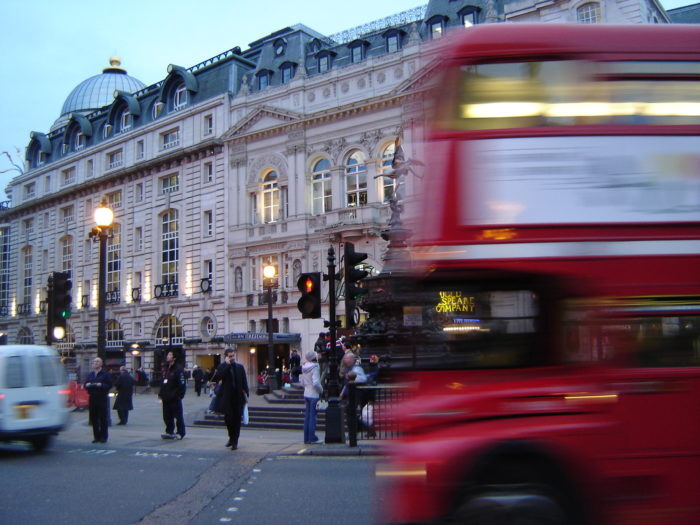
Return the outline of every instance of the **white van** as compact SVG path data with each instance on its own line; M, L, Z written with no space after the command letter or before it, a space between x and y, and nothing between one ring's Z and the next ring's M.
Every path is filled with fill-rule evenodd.
M69 391L67 385L66 374L56 351L48 346L30 345L9 345L0 347L0 441L28 441L35 450L43 450L50 442L52 436L57 434L66 425L70 410L67 404Z

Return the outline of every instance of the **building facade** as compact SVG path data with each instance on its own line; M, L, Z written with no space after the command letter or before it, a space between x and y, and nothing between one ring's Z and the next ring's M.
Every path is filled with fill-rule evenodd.
M669 21L656 0L641 2L487 2L432 0L427 5L328 37L302 25L287 27L251 43L245 51L237 47L192 67L168 66L163 80L149 87L127 75L116 58L101 74L84 81L69 95L57 121L47 133L33 132L26 153L27 170L7 188L12 201L0 213L0 328L9 343L44 343L46 335L46 282L51 271L69 271L73 282L73 311L66 339L57 345L85 371L97 347L98 248L89 237L95 208L104 200L116 214L107 252L107 363L157 371L165 350L175 350L189 366L213 367L223 346L234 344L252 379L267 363L267 333L274 331L276 367L284 363L291 349L309 350L324 321L302 319L297 309L297 277L304 271L326 271L329 247L335 248L336 268L341 268L342 243L349 241L368 254L367 269L379 273L386 244L379 236L389 217L388 200L394 189L389 173L396 138L402 134L407 156L419 158L426 86L430 84L442 35L477 24L515 21L656 23ZM261 269L267 263L277 267L278 285L273 294L273 320L269 325Z

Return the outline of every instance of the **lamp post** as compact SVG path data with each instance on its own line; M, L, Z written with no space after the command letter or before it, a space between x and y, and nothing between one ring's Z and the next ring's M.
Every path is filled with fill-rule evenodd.
M263 269L263 283L264 287L267 291L268 317L267 323L268 335L268 385L271 392L278 387L277 382L277 377L275 371L274 357L273 328L272 323L273 319L272 314L272 290L277 284L276 280L277 272L275 266L271 265L266 265Z
M95 210L94 215L96 226L90 231L89 236L94 242L99 242L99 264L98 287L98 325L97 354L104 362L106 354L106 278L107 240L112 234L113 211L107 205L104 200Z

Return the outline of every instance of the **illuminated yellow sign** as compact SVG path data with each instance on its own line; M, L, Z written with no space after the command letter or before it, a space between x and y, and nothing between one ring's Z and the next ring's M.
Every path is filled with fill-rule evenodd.
M440 301L435 308L438 313L445 313L460 312L473 313L475 309L475 297L471 296L463 296L461 291L450 291L448 292L439 292Z

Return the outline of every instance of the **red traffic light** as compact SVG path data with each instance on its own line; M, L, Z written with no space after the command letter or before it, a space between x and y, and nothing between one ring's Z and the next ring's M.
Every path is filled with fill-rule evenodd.
M299 310L302 314L302 318L321 318L321 291L320 286L321 280L321 276L320 272L302 273L297 282L298 290L303 293L297 304Z

